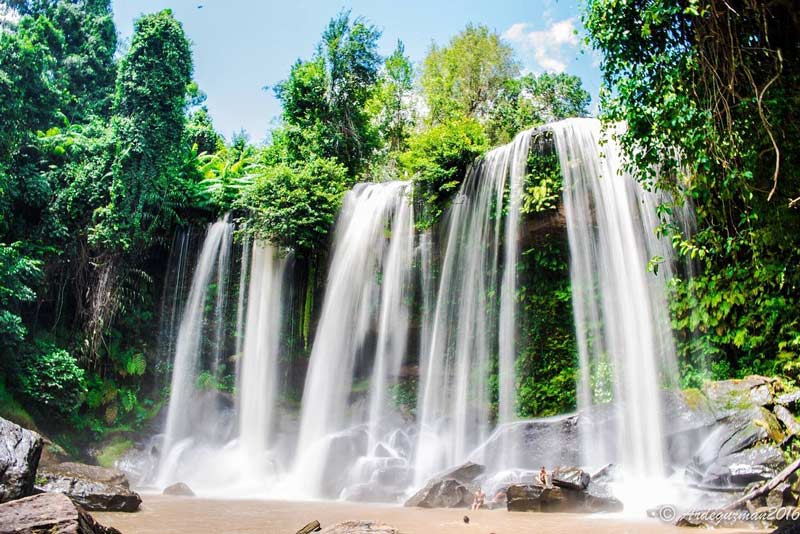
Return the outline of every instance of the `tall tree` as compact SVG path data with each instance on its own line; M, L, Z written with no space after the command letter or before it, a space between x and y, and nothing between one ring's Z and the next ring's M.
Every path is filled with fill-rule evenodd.
M161 222L161 218L170 213L171 186L179 175L182 155L187 87L191 80L192 62L189 44L182 27L168 9L155 14L144 16L136 21L134 33L129 51L120 63L114 105L114 127L117 140L117 151L113 169L110 204L99 212L99 221L94 230L94 242L128 251L135 242L146 242Z
M276 95L283 105L283 119L286 126L285 138L290 151L297 160L312 153L319 157L334 157L355 176L362 170L377 146L378 140L365 107L373 93L378 79L381 59L377 51L377 42L381 32L360 17L352 18L346 10L330 21L323 34L314 57L308 61L299 61L292 67L289 78L275 86Z
M497 33L482 25L477 26L470 24L444 47L433 45L423 63L420 82L429 110L429 121L435 124L444 122L458 116L468 116L481 120L487 117L495 100L502 91L506 81L517 76L519 69L513 55L513 50L505 44Z
M398 152L405 149L415 119L412 98L412 92L414 80L414 70L411 61L405 54L404 44L398 40L397 45L393 53L385 59L383 68L373 96L368 105L369 112L388 152Z

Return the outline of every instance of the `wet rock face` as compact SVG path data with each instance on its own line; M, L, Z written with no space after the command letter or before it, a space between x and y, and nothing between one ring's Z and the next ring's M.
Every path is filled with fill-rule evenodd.
M101 511L133 512L139 509L141 499L138 494L130 490L128 480L125 474L117 470L70 462L42 468L37 475L37 489L43 492L56 492L65 494L86 510Z
M29 496L33 493L35 476L42 450L43 444L42 438L36 433L23 428L7 420L0 418L0 503Z
M567 512L576 513L617 512L622 511L623 507L622 503L612 496L601 495L585 490L580 490L558 487L545 487L533 484L513 485L507 489L507 507L508 511L527 512Z
M0 505L0 531L4 534L22 534L45 533L72 534L121 534L118 530L100 525L94 518L72 502L67 496L57 493L36 495Z
M482 458L491 473L505 468L538 469L543 465L574 465L581 461L580 449L579 428L581 424L591 424L587 417L572 415L539 420L519 421L501 425L478 451L476 457ZM597 432L602 432L606 427L604 418L596 424ZM595 428L586 428L586 432L594 432Z

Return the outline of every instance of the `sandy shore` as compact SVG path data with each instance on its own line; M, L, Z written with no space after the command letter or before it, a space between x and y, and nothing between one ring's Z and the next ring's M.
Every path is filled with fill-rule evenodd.
M378 520L395 527L405 534L483 534L526 533L547 534L551 533L586 534L629 534L690 533L692 529L681 529L652 520L630 520L599 515L512 513L504 511L428 510L379 505L331 502L286 502L243 500L218 500L144 495L141 511L132 514L122 513L92 513L102 524L116 527L124 534L244 534L293 534L308 522L316 519L325 527L347 519ZM716 534L740 532L751 534L759 531L717 529ZM463 522L464 515L471 517L468 525Z

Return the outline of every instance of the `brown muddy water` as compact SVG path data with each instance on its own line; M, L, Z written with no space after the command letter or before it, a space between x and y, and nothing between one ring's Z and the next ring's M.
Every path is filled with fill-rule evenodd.
M396 528L403 534L519 534L524 533L547 534L565 533L570 534L691 534L695 529L682 529L653 520L632 520L594 515L523 513L483 510L475 512L464 510L406 508L395 506L334 502L287 502L244 500L212 500L196 498L143 495L142 509L136 513L92 513L102 524L115 527L125 534L294 534L307 523L316 519L325 527L346 520L378 520ZM717 529L713 534L754 533L765 531ZM463 523L464 515L469 515L470 524Z

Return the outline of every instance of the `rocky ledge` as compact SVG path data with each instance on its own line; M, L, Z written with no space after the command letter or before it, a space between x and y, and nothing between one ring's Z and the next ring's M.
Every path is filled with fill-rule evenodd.
M141 499L138 494L130 490L127 476L119 470L71 462L66 462L60 464L44 467L36 475L36 489L42 492L55 492L65 494L87 510L97 511L134 512L139 509Z
M117 529L102 526L80 507L74 503L65 495L56 493L31 496L0 505L0 534L21 534L44 533L73 534L121 534Z

